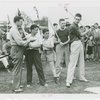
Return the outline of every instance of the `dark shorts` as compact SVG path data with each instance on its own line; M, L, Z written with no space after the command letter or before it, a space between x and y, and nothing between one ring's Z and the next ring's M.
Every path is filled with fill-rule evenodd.
M88 56L89 55L93 54L93 46L88 46L87 51Z

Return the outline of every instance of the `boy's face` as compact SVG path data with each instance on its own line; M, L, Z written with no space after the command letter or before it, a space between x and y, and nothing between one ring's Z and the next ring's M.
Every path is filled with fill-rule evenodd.
M94 30L95 29L92 25L91 28L91 30Z
M23 25L23 19L20 19L20 20L16 22L16 25L20 27Z
M87 27L85 27L88 32L89 28Z
M66 22L64 21L60 21L59 24L61 29L64 29L66 26Z
M46 40L47 39L49 38L49 31L48 31L44 33L43 36Z
M38 32L38 27L36 28L31 30L31 34L36 35Z

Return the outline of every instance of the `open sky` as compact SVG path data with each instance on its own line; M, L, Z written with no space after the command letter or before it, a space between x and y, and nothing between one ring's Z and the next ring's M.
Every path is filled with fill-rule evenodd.
M36 6L39 12L40 19L43 16L48 16L49 18L52 22L56 22L58 23L59 18L68 18L67 20L71 22L72 22L73 18L70 14L71 12L74 15L78 12L82 14L83 16L82 21L82 25L91 25L95 23L96 22L100 23L100 11L99 13L100 7L100 0L0 0L0 21L8 20L7 19L7 15L9 15L11 23L13 22L13 18L16 14L18 8L23 11L29 16L30 16L32 20L33 20L37 19L35 9L34 11L33 7ZM67 13L64 9L64 5L67 5L68 12Z

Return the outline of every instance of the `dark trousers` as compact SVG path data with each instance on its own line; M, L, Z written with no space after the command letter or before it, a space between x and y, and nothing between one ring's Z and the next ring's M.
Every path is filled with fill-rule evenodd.
M31 84L32 82L32 65L34 64L38 75L40 84L43 85L45 84L45 79L43 70L41 61L41 57L38 50L32 50L34 49L30 50L27 50L25 54L26 63L27 69L27 84Z
M96 43L94 47L94 58L97 62L100 58L100 44Z
M12 46L11 51L12 62L14 66L12 72L12 76L13 80L12 89L14 90L20 88L21 80L21 73L23 61L23 56L24 48L19 46Z

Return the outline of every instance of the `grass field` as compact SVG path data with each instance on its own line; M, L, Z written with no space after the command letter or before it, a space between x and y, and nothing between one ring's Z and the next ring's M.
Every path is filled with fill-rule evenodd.
M100 63L89 62L87 63L86 64L86 78L90 81L88 82L80 82L78 79L73 81L73 83L71 87L69 88L68 89L65 85L66 76L67 68L63 68L62 71L60 79L60 84L55 84L53 80L53 76L51 71L49 67L47 66L44 67L44 70L47 82L49 86L47 87L40 86L38 83L37 85L38 81L38 77L35 69L33 66L33 85L29 88L26 87L26 67L23 71L22 76L22 83L24 86L24 91L19 94L28 93L30 94L35 93L42 93L57 94L55 93L60 94L58 93L63 94L91 94L93 93L84 91L85 88L90 87L100 87ZM11 89L11 73L8 73L2 70L0 72L0 93L4 93L8 94L9 93L13 93ZM78 67L77 66L75 73L76 77L78 76L77 71L78 71Z

